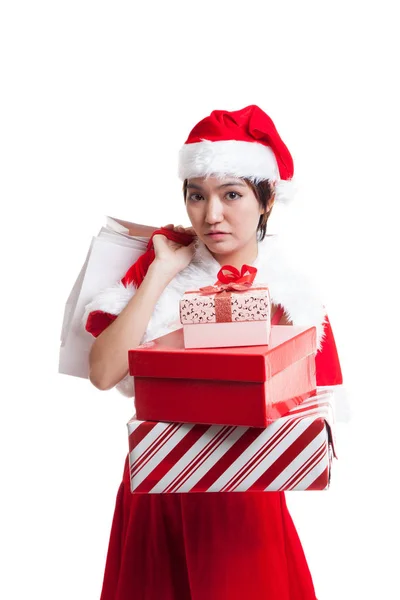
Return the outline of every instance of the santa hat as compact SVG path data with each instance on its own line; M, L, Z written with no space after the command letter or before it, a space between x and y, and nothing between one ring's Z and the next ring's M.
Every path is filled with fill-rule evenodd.
M183 180L196 177L219 176L232 176L240 178L247 178L256 183L267 179L275 185L275 196L277 201L290 201L294 193L294 186L292 180L294 167L291 154L279 135L272 119L255 104L236 111L215 110L193 128L179 153L179 177Z

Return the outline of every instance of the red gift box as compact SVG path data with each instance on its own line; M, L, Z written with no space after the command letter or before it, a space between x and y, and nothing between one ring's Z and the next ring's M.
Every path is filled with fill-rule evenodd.
M135 417L128 422L131 493L144 493L222 492L312 490L321 490L329 488L332 456L336 457L333 433L333 420L330 393L321 393L298 406L266 428L256 428L138 421Z
M316 346L316 329L296 326L273 326L271 333L270 344L266 346L198 349L184 349L182 328L129 351L129 373L135 377L135 405L138 420L163 421L265 427L311 395L315 394L316 386L315 360Z

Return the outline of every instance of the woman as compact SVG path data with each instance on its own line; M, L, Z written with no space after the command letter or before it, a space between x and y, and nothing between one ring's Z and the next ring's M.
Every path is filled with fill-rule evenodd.
M127 350L179 327L179 301L184 291L213 283L222 264L231 264L240 270L243 263L257 266L256 282L268 282L272 301L273 323L316 326L319 348L317 356L317 385L334 385L342 383L334 340L323 306L313 292L308 278L291 267L286 250L274 236L266 236L266 225L274 203L287 193L293 173L292 158L269 117L255 105L235 112L215 111L193 129L179 155L179 169L183 184L185 204L192 228L168 226L153 236L154 258L139 286L132 268L122 281L98 295L85 309L86 329L96 336L90 356L90 380L101 390L115 386L128 395L133 395L133 380L128 374ZM104 578L101 600L220 600L225 599L316 600L313 583L299 539L286 505L284 493L216 493L153 495L131 495L127 457L117 497ZM187 233L197 236L190 244L187 239Z

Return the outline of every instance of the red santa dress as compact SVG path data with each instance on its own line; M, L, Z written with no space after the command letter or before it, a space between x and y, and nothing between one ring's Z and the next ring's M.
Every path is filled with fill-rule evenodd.
M130 490L129 467L127 455L116 501L100 600L316 600L314 586L300 540L288 510L284 492L255 493L251 492L134 495ZM272 302L282 307L293 324L317 326L319 349L316 357L318 386L341 386L342 377L334 339L329 321L306 276L294 271L275 236L268 236L259 245L258 257L253 264L258 269L256 281L268 283ZM179 327L179 299L185 290L214 283L220 266L204 245L199 242L193 259L189 266L178 274L161 295L142 341L153 339ZM137 288L126 279L102 292L86 307L85 320L87 330L96 335L120 313ZM134 396L134 379L128 376L117 387L123 394Z

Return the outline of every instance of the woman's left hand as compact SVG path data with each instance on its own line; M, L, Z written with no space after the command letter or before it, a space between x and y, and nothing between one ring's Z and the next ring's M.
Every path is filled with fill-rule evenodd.
M187 233L187 234L191 235L196 236L196 234L193 228L194 227L190 227L186 228L181 225L175 226L172 224L168 224L163 226L164 228L173 230L177 232Z

